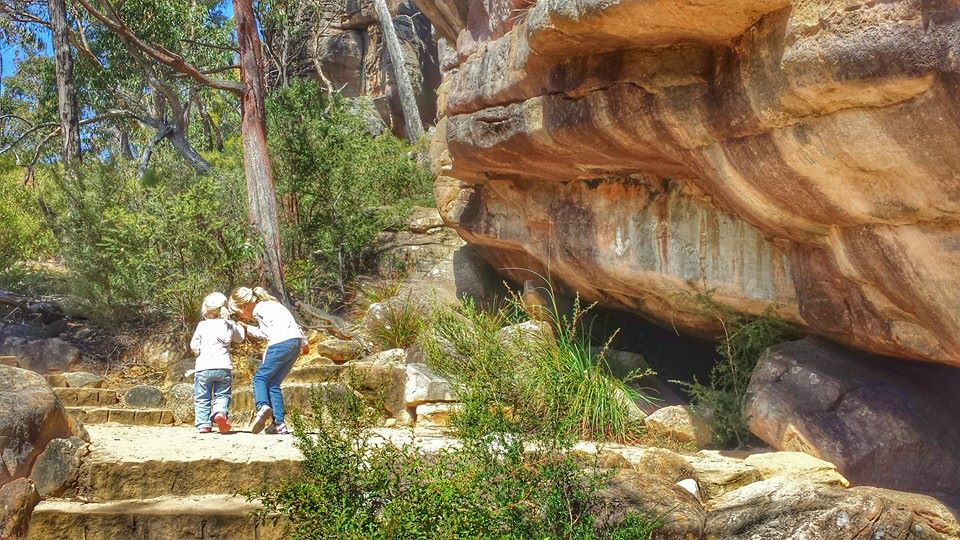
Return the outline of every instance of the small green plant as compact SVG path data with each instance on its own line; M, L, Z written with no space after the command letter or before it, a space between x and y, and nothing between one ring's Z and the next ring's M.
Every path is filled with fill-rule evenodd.
M423 330L426 323L426 315L423 308L415 301L408 298L404 301L385 304L378 314L371 318L367 330L370 338L378 350L387 350L397 348L407 348L415 342Z
M715 443L721 447L742 446L750 440L751 435L748 428L748 418L744 412L750 379L759 357L767 348L785 340L790 332L787 324L774 317L769 310L758 318L750 318L726 312L717 315L725 332L717 350L721 358L710 370L708 385L695 380L691 382L676 381L687 389L691 396L693 408L708 418Z
M362 318L371 305L383 302L400 294L401 287L401 283L399 279L378 279L362 283L355 287L352 304L352 311L357 318Z
M647 539L660 526L657 518L642 512L629 512L620 524L597 527L595 516L606 502L599 494L608 476L583 467L566 446L495 431L486 433L462 433L461 446L426 454L411 446L402 446L374 437L365 418L363 402L353 393L346 392L335 397L314 395L314 422L308 426L302 418L294 418L296 442L304 456L302 477L285 480L280 486L252 491L247 495L263 502L263 516L282 515L289 521L288 537L295 539L370 539L379 540L489 538L514 539Z

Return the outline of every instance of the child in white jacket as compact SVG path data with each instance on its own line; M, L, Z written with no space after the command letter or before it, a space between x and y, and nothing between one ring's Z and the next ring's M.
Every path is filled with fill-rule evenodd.
M210 433L212 429L211 422L216 424L221 433L228 433L231 429L228 414L232 391L232 364L229 351L231 343L244 341L244 329L238 324L226 319L226 296L216 291L205 297L200 311L204 319L199 322L191 341L191 350L197 355L194 379L195 423L199 433Z

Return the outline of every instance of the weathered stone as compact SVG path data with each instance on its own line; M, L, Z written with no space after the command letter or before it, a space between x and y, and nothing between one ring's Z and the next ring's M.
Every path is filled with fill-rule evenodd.
M60 374L65 382L67 387L74 388L100 388L103 382L103 378L95 374L87 372L68 372Z
M76 481L85 449L85 442L75 436L67 439L53 439L38 458L29 477L34 483L37 491L41 497L62 497L72 483Z
M176 422L184 424L193 424L195 416L194 386L187 383L180 383L173 386L167 391L166 398L166 405L172 412Z
M774 448L805 452L836 465L841 474L853 483L924 492L954 491L960 478L960 433L954 428L956 411L960 410L960 369L930 364L907 363L852 353L821 339L810 338L769 348L761 357L751 379L746 409L750 430Z
M31 515L35 507L39 502L41 498L31 480L25 478L21 478L0 486L0 538L7 539L22 538L26 535Z
M450 425L452 415L461 409L460 403L425 403L416 406L416 421L417 425L428 425L446 427Z
M408 225L408 230L414 233L423 234L444 226L443 222L436 207L414 207L411 211L410 221Z
M46 373L50 371L65 371L80 360L81 356L80 350L60 338L55 338L28 340L21 338L12 337L4 339L0 347L0 354L15 356L20 367L39 373Z
M598 516L598 524L602 526L620 522L628 512L639 511L663 518L663 524L654 534L652 538L665 540L670 539L696 540L701 538L706 521L706 514L702 505L695 496L673 483L658 477L627 469L619 469L607 487L598 494L607 503Z
M712 540L814 540L840 538L906 538L922 540L960 539L960 525L948 509L931 497L874 488L855 488L848 490L814 483L799 477L778 476L742 487L711 501L708 506L706 537Z
M66 412L43 377L31 371L0 365L0 484L28 476L33 463L52 439L71 437L70 425Z
M679 405L660 408L651 414L644 420L647 431L653 436L667 438L683 443L692 443L701 448L707 445L711 439L711 435L707 425L693 414L688 407Z
M506 17L509 2L472 4L458 36L459 67L446 69L439 96L440 118L431 146L437 204L442 216L494 266L520 284L533 272L548 273L557 285L608 306L637 311L687 333L715 336L722 332L714 309L704 309L703 295L721 308L756 315L768 309L807 330L874 353L960 365L960 287L956 184L960 124L955 117L960 18L953 2L791 1L669 2L664 0L622 2L557 0L536 3L522 20ZM426 15L449 30L459 19L449 0L421 0Z
M140 355L143 362L150 367L163 373L165 384L176 384L182 382L190 382L185 377L185 373L195 367L195 358L189 350L183 336L177 333L151 335L145 338L140 349Z
M403 364L397 364L392 361L399 359L399 355L390 351L367 358L363 361L352 362L347 364L348 368L341 377L341 381L370 398L371 402L381 405L386 412L392 416L406 410L405 396L406 374L407 370Z
M123 400L126 405L134 407L159 407L163 405L165 400L162 391L154 386L146 385L138 385L129 389L124 393Z
M457 401L456 395L449 381L433 372L426 364L406 364L405 402L407 406L414 406L424 403Z
M404 349L396 348L373 354L364 358L362 361L377 365L402 365L406 363L407 357L407 353Z
M336 363L343 363L356 358L362 353L363 347L359 342L352 340L344 340L336 338L328 338L317 342L312 346L313 350L318 354L331 360Z
M95 388L55 388L54 392L63 405L68 407L73 406L110 406L119 402L118 392L114 390Z
M742 460L723 456L720 452L711 450L704 450L694 454L682 456L694 470L694 477L698 482L705 500L709 500L728 492L761 479L760 473L758 469L746 463Z
M14 356L0 356L0 364L12 367L19 367L19 363L17 362L17 358Z
M768 452L748 455L744 460L746 464L756 468L763 479L779 476L791 476L800 477L813 483L841 487L848 487L849 483L838 471L834 464L815 458L806 453L785 451L787 452Z
M651 447L645 449L638 463L633 467L638 471L674 482L690 478L696 478L696 473L693 466L679 454L664 448Z

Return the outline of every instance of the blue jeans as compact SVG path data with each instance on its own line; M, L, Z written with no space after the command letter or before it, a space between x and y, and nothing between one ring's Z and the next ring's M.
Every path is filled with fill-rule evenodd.
M273 410L273 421L276 426L284 423L284 405L280 385L284 378L288 375L300 353L301 343L300 339L295 338L268 346L262 362L256 371L253 378L253 389L256 406L258 410L264 405L270 405Z
M232 371L228 369L209 369L195 372L194 388L195 406L195 423L197 427L211 427L211 417L217 413L228 414L232 392Z

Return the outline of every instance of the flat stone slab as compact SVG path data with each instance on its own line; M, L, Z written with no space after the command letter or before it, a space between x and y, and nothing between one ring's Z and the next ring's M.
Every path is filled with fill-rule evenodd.
M230 493L276 482L299 475L303 456L294 444L294 437L239 431L229 434L200 434L192 427L180 426L158 427L102 425L89 425L88 429L92 442L85 466L87 471L79 492L90 501L155 498L175 493L184 496ZM436 451L457 443L437 430L417 429L414 436L409 429L374 429L373 442L390 440L398 444L412 443L426 452ZM248 430L244 424L239 429Z
M123 500L95 503L53 499L45 500L34 509L27 538L41 540L53 539L70 540L83 540L133 538L152 540L179 538L257 538L263 540L284 538L283 525L270 520L261 524L251 514L259 508L258 504L247 502L243 497L223 495L209 495L188 497L165 497L143 500Z
M119 403L120 399L120 392L116 390L82 387L69 387L65 388L54 388L54 392L63 404L68 407L77 406L110 406Z

